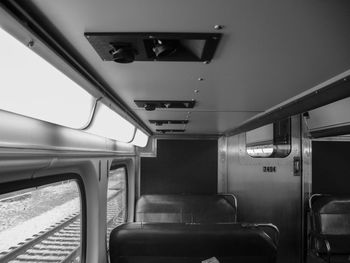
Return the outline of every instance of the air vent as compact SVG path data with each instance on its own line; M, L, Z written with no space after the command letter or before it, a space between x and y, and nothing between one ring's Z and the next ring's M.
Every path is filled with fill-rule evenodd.
M150 120L148 121L152 124L155 124L157 126L161 126L165 124L186 124L190 121L186 120Z
M134 102L138 107L143 108L148 111L152 111L156 109L156 108L160 108L171 109L176 108L181 109L181 108L185 109L189 109L194 107L196 102L194 100L188 101L170 101L150 100L152 101L144 100L135 100Z
M88 32L85 36L104 62L105 61L114 61L120 63L129 63L135 61L210 61L213 57L218 44L221 38L221 33L92 33Z
M156 129L156 132L163 133L163 134L168 133L181 133L186 131L183 129Z

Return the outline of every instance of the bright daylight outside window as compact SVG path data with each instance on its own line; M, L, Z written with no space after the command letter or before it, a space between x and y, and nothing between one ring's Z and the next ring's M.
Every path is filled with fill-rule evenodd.
M148 136L144 133L141 130L137 129L134 139L132 142L132 144L133 144L140 147L145 147L147 144L148 140Z
M99 103L93 120L91 125L86 131L93 134L123 142L130 142L134 134L135 128L134 126L114 111L109 108L103 104Z
M111 231L116 227L126 221L126 213L127 187L126 170L124 167L116 169L110 171L108 179L107 200L107 247L109 247L109 236Z
M95 99L83 89L65 75L35 53L6 32L0 28L0 66L1 70L0 99L0 110L4 110L57 124L77 129L82 128L88 123L93 107Z
M0 195L0 262L73 262L75 263L80 262L81 226L80 212L81 208L81 201L79 187L75 180L69 180L43 186L36 188L27 189L6 194Z

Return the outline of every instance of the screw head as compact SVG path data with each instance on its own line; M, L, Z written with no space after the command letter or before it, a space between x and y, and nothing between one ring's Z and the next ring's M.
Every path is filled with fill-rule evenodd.
M215 25L214 28L216 30L220 30L224 28L224 26L222 25Z
M27 47L32 48L34 46L34 42L35 41L31 40L27 43Z

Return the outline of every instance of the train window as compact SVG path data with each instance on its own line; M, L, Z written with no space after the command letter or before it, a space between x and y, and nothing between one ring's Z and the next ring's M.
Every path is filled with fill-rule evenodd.
M78 129L86 126L90 120L92 110L95 104L95 99L88 93L56 68L6 32L0 28L0 66L1 70L0 99L0 109L65 126Z
M93 120L90 126L86 131L104 137L112 139L123 142L130 142L132 139L135 131L135 127L130 123L114 111L109 108L103 104L99 103Z
M123 223L126 222L127 214L127 172L125 167L119 167L121 168L114 169L110 171L108 179L107 198L107 249L109 246L109 239L110 233L114 228Z
M249 156L256 158L282 158L288 156L291 150L291 123L290 118L284 120L273 123L250 131L246 133L246 151Z
M148 140L148 136L144 133L141 130L137 129L134 139L133 138L132 144L133 144L140 147L145 147L147 144Z
M77 181L73 180L66 180L38 187L26 189L5 194L0 196L0 262L80 262L81 254L81 200L79 187Z

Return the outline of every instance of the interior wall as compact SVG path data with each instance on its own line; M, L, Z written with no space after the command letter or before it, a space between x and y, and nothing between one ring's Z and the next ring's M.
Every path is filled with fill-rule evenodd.
M227 186L222 186L218 189L227 189L227 192L235 195L238 200L238 221L242 222L261 223L272 223L278 227L280 231L280 239L278 261L282 263L291 262L301 262L302 232L302 195L301 176L296 176L293 171L293 161L294 157L300 157L300 122L299 117L292 117L292 150L289 156L282 158L252 158L246 152L246 141L245 134L241 134L227 138L227 162L221 157L224 161L218 164L223 165L227 164L227 179L221 182L227 181ZM276 167L276 172L264 172L264 166L272 166ZM219 149L219 153L224 153L225 149ZM219 171L225 171L225 167L220 167Z
M312 141L312 192L314 193L331 194L346 195L350 194L349 184L350 186L350 166L349 162L350 158L350 154L349 149L350 145L350 141Z
M141 167L140 186L141 194L217 194L217 168L218 144L217 140L157 140L157 158L141 157Z

